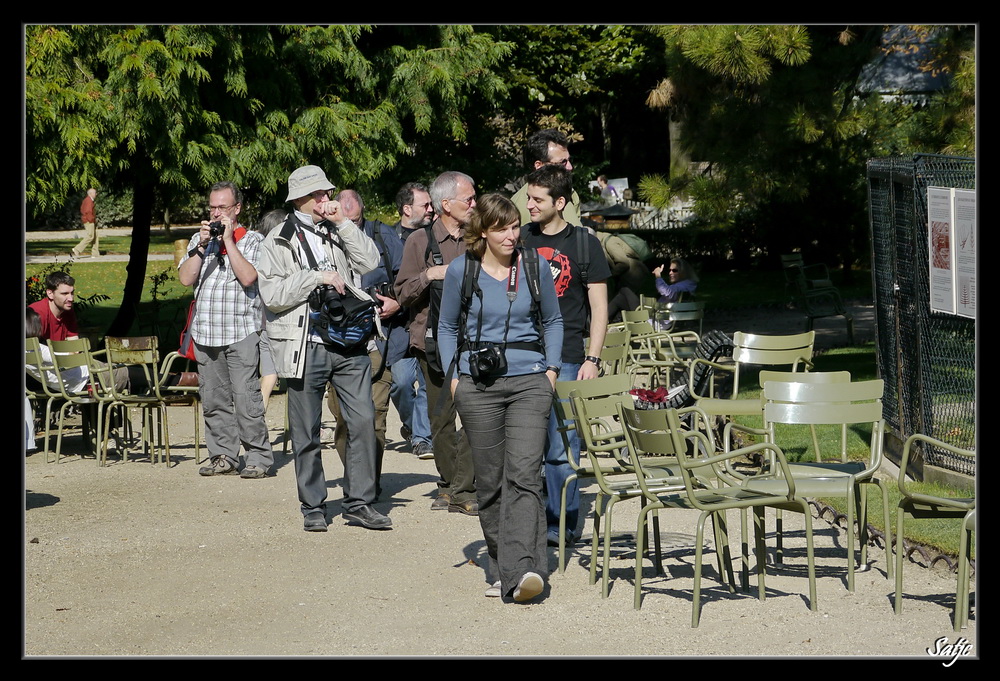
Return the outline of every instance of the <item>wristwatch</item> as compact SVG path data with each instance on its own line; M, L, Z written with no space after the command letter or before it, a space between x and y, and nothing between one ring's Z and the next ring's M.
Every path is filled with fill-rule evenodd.
M546 372L550 371L554 372L557 378L558 378L559 375L562 367L554 365L550 365L546 367Z
M599 357L591 356L586 356L585 361L592 362L600 371L601 365L601 361Z
M196 245L195 247L188 251L188 256L193 257L197 255L202 256L202 252L200 249L200 245Z

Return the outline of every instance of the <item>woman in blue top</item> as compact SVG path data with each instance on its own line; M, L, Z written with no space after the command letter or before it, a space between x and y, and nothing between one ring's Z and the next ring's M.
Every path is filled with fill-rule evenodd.
M465 233L467 252L449 265L445 279L438 326L439 346L444 367L452 366L457 351L457 373L450 383L453 397L472 449L480 520L489 556L491 583L486 596L512 595L516 602L528 601L542 593L547 575L546 528L540 472L554 385L561 365L563 327L558 301L546 261L539 256L540 301L535 311L521 252L517 247L520 236L519 210L508 198L494 194L480 198ZM467 258L479 260L481 269L464 321L462 311L462 294Z

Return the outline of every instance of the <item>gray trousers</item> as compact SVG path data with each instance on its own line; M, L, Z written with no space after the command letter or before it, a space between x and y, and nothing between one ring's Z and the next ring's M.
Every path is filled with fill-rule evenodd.
M199 375L199 392L203 410L206 444L210 457L226 456L234 465L238 464L240 444L244 447L246 463L267 470L273 465L273 455L268 435L260 389L259 360L259 333L252 333L247 338L227 346L209 347L194 343Z
M445 375L435 371L429 366L424 352L414 348L413 352L425 377L427 405L430 422L434 459L439 474L438 495L447 494L453 502L459 503L469 501L476 498L475 474L469 440L459 435L456 429L456 407L451 397L450 385L445 385Z
M541 471L547 428L553 393L551 384L545 374L531 374L522 376L502 377L483 390L478 390L469 376L461 375L454 399L471 445L475 471L480 520L490 560L489 581L501 580L501 594L510 594L526 572L535 572L545 579L548 573L546 521L542 496Z
M341 415L348 427L343 486L344 495L343 509L349 512L374 502L376 494L376 458L375 415L371 387L371 362L364 346L353 351L341 352L332 346L309 342L306 347L303 379L288 379L288 411L299 498L303 514L326 510L327 484L323 468L320 435L324 391L327 383L332 383L339 402Z

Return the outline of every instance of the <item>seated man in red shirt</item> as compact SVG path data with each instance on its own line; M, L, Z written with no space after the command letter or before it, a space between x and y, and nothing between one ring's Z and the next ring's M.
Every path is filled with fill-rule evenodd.
M52 272L45 279L46 297L28 306L39 314L41 330L38 339L43 344L48 340L60 341L79 338L77 320L73 307L75 279L66 272ZM117 367L112 370L113 379L117 390L137 390L145 388L145 382L137 375L137 380L131 381L127 367ZM106 364L97 360L93 360L96 367L106 367Z
M78 329L76 316L73 308L75 279L65 272L52 272L45 279L46 297L30 305L40 316L41 328L40 340L43 344L46 340L70 340L78 337Z

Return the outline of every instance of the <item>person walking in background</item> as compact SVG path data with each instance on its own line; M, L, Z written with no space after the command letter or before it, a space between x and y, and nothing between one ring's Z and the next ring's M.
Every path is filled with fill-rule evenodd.
M95 188L89 188L80 206L81 221L85 231L85 235L79 244L72 249L72 256L76 258L82 257L89 246L91 249L91 256L95 257L100 255L99 246L99 239L96 226L95 203L97 192Z

